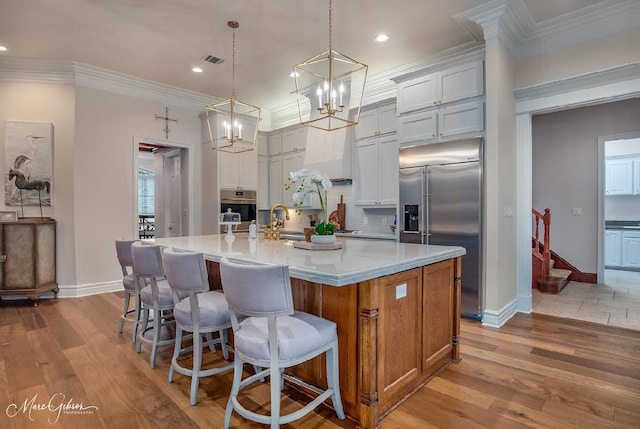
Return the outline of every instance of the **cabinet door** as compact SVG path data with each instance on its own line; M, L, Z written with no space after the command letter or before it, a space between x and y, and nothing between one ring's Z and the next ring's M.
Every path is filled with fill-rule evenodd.
M395 105L383 106L378 109L378 128L379 134L386 134L391 133L396 131L397 123L396 106Z
M218 161L219 181L221 189L237 189L240 187L239 178L239 173L238 173L241 164L240 159L241 154L233 154L225 152L217 152L219 160Z
M401 114L425 108L432 107L438 104L439 96L439 81L438 74L434 73L429 75L419 77L414 79L399 83L397 86L397 113Z
M36 241L34 225L26 224L13 224L4 226L3 230L4 252L7 260L3 263L4 277L3 290L30 289L37 287L36 270L37 261L34 254Z
M394 205L397 203L399 188L399 169L398 165L399 153L398 143L394 136L379 139L379 194L377 200L378 204L383 205Z
M632 268L640 268L640 232L630 232L624 231L622 234L622 266Z
M634 192L633 190L634 195L640 195L640 159L635 159L633 162L633 186Z
M307 126L287 131L282 134L282 152L286 153L304 150L306 146Z
M238 157L239 167L237 171L239 187L245 190L249 189L254 190L258 190L258 156L257 151L253 150L251 151L243 152L232 155Z
M257 143L258 152L258 156L269 156L268 138L263 134L258 134Z
M423 267L422 296L422 341L422 373L432 371L432 367L443 357L452 353L453 320L458 316L453 314L454 304L454 264L452 259Z
M257 209L270 209L269 200L269 161L268 157L262 156L258 156L258 181L257 204Z
M283 171L283 160L282 156L270 157L269 168L269 193L270 207L275 204L284 202Z
M615 230L605 230L604 256L605 260L605 266L620 266L622 261L621 254L622 247L621 238L621 231Z
M283 133L282 136L282 149L283 153L292 152L296 150L297 138L295 131L291 130Z
M270 156L282 154L282 133L276 133L278 134L274 134L269 137L269 154Z
M256 190L258 184L257 161L257 152L253 149L252 151L242 152L234 154L225 152L219 152L219 181L221 189L233 189Z
M425 112L408 115L397 118L398 140L400 144L422 141L423 142L437 139L437 109L433 109Z
M360 118L355 130L356 139L360 139L375 136L378 130L378 114L376 109L365 111L360 112Z
M372 205L376 204L378 194L380 175L378 170L379 164L378 143L378 139L367 139L357 143L356 148L356 175L357 173L356 205Z
M474 97L484 94L483 65L482 61L476 63L465 64L440 72L439 75L439 104L443 104Z
M379 399L380 409L386 409L391 405L394 398L402 397L412 389L415 381L421 375L421 345L425 338L431 336L431 332L423 333L420 315L422 310L422 270L418 268L372 280L379 283L378 340L377 344Z
M453 106L444 107L438 110L438 128L440 137L446 137L484 130L484 112L482 100L478 100Z
M284 184L290 176L290 173L297 171L303 168L304 160L304 151L300 151L298 152L284 155L283 160L283 173L282 175L283 179L282 186L284 189ZM286 206L291 207L293 206L293 195L296 191L295 186L288 190L284 190L283 202ZM308 195L299 207L306 208L310 208L312 204L312 200L310 195Z
M630 159L611 159L606 161L606 195L629 195L633 193L633 161Z

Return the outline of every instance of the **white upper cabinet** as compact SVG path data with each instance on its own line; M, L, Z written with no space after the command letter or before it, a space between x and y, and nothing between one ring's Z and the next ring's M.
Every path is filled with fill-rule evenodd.
M272 206L278 203L284 203L283 170L283 160L282 156L274 156L270 158L269 165L269 205Z
M283 132L282 137L282 152L285 153L300 151L305 150L307 137L307 127L303 126L295 129Z
M437 72L398 83L397 88L397 113L402 114L410 112L483 95L484 91L483 63L479 61L461 65Z
M357 178L355 185L356 205L374 207L392 207L396 205L398 189L398 145L394 135L383 137L366 139L358 142L355 149L356 157L356 169Z
M269 200L269 158L264 156L258 156L258 180L257 203L257 208L260 210L270 209Z
M258 190L258 154L256 150L235 153L219 152L218 157L219 163L218 165L220 189L227 189Z
M396 131L396 109L395 104L378 107L375 109L365 110L360 113L360 118L355 130L356 139L359 139L376 136L391 133Z
M269 152L268 139L264 134L259 133L257 138L257 142L258 156L269 156Z
M630 195L634 193L634 180L633 169L634 163L632 158L621 158L617 159L606 159L606 195Z
M282 133L275 133L277 134L272 134L269 138L268 151L270 156L278 155L282 153Z
M482 99L445 106L416 113L401 116L397 118L398 130L398 140L400 144L435 141L448 138L455 135L460 135L482 131L484 127L484 103Z

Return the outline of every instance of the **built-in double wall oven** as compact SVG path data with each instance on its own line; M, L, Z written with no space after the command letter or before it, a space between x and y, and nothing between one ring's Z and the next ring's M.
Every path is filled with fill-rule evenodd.
M234 228L234 231L241 232L248 232L251 221L256 220L256 191L248 190L230 190L224 189L220 191L221 213L226 213L230 208L232 213L239 213L241 218L241 223ZM226 232L226 225L220 225L220 233Z

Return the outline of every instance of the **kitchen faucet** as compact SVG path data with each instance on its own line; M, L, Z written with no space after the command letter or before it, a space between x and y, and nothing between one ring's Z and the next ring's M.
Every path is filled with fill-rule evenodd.
M280 236L279 226L277 220L273 219L275 209L280 208L284 209L285 215L286 220L290 220L288 208L282 203L279 203L272 206L270 210L269 218L267 227L264 231L264 239L269 240L279 240Z

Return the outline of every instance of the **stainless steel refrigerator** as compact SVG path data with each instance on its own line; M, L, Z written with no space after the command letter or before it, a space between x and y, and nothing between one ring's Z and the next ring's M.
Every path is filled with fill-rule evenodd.
M462 315L481 320L483 309L482 270L482 154L483 138L474 138L457 141L423 145L401 148L399 157L400 175L399 179L400 193L399 234L401 242L437 245L452 245L464 247L467 253L462 258Z

